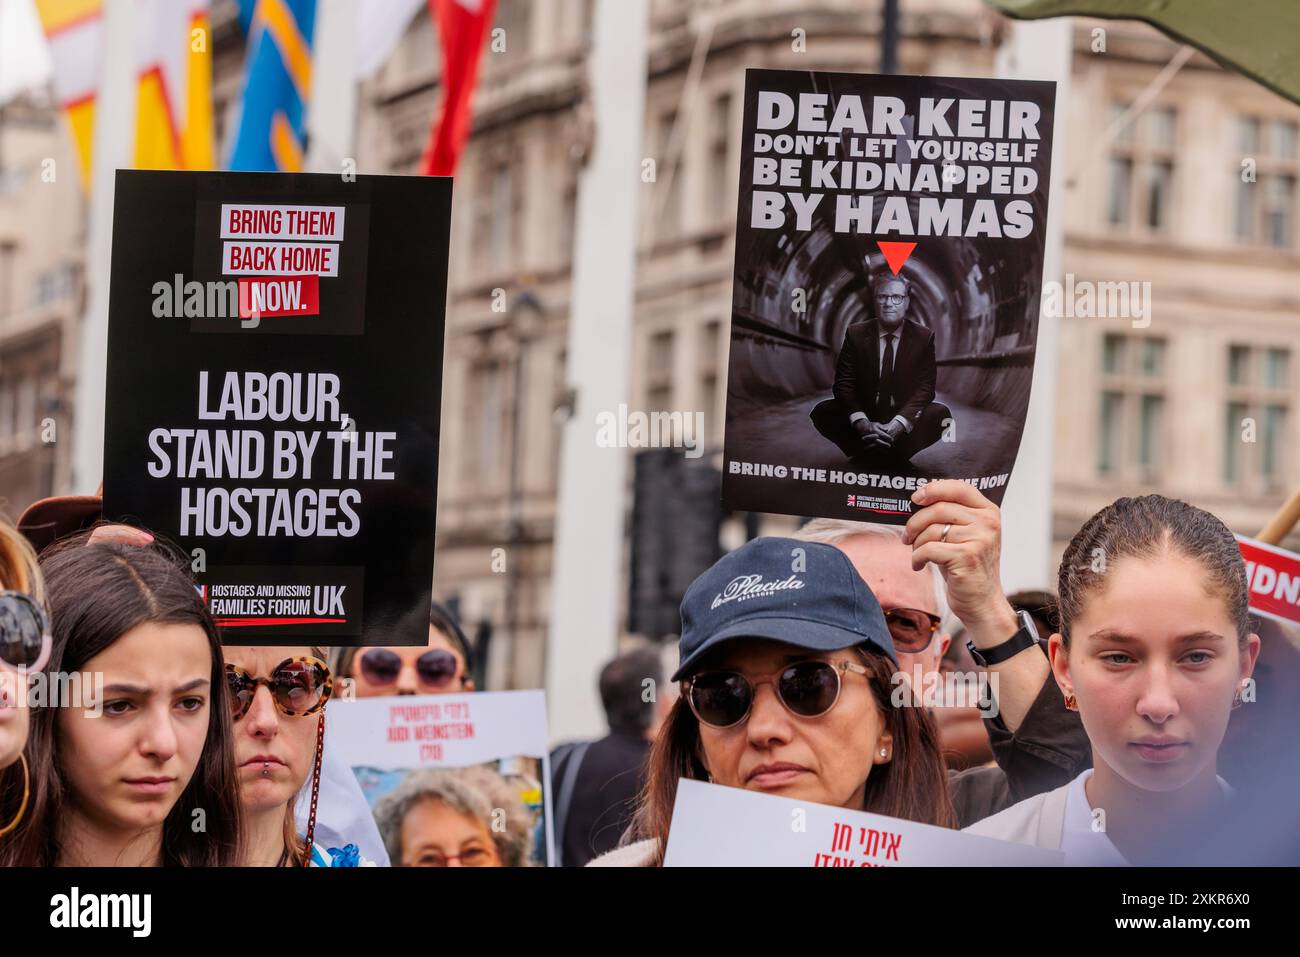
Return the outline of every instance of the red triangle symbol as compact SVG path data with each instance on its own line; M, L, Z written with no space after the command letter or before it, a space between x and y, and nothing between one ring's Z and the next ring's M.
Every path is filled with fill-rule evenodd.
M884 256L893 274L897 275L917 245L915 242L897 242L877 241L877 245Z

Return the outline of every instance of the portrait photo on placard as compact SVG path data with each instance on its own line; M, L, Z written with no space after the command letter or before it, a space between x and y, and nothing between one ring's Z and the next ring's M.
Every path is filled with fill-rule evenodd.
M728 380L723 499L733 509L905 523L917 485L944 477L966 480L999 504L1017 454L1028 407L1038 329L1054 93L1051 83L751 70L747 74Z

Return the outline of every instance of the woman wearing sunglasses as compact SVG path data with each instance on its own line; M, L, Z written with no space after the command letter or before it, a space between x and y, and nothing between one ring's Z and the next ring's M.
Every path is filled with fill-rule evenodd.
M1238 706L1259 654L1260 638L1250 631L1245 567L1232 532L1215 516L1179 501L1150 495L1116 500L1085 523L1064 552L1059 574L1059 632L1051 635L1049 647L1053 673L1069 709L1078 710L1091 743L1093 767L1065 786L1019 803L968 828L972 833L1063 850L1066 866L1168 863L1182 845L1197 844L1209 819L1217 829L1231 793L1216 771L1217 754L1233 709Z
M310 648L229 647L225 647L225 671L235 735L235 759L239 780L239 795L245 818L246 863L255 866L358 866L364 864L354 844L324 849L315 843L317 801L319 796L325 724L325 706L333 692L333 680L321 650ZM296 797L309 777L312 783L310 808L305 836L299 836L295 818Z
M0 844L0 865L43 866L217 866L238 863L241 813L237 798L230 717L219 638L181 559L156 546L136 547L113 543L87 545L83 534L47 552L42 563L53 626L49 669L52 674L93 676L83 687L103 686L78 700L33 709L27 753L32 774L29 810L21 824ZM0 790L7 803L13 790L8 779Z
M723 558L691 584L682 603L681 665L675 677L683 689L652 749L646 784L630 835L636 841L591 862L599 866L657 866L662 863L679 779L685 777L787 797L952 827L957 823L934 724L923 707L893 707L890 699L897 662L892 638L878 603L847 557L833 546L780 538L758 538Z
M434 601L430 610L429 640L426 646L398 646L343 650L338 661L339 676L353 679L357 697L474 692L475 684L471 675L473 664L468 641L452 615L442 606Z
M42 669L48 659L51 645L48 621L42 606L43 587L35 555L22 537L0 518L0 773L17 762L20 772L12 782L0 776L0 839L16 829L25 814L30 796L30 769L23 751L28 735L27 676Z

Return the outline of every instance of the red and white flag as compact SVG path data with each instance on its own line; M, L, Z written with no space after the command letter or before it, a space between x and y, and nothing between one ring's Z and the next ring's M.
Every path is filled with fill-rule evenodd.
M484 41L493 20L496 0L429 0L430 10L436 21L443 54L442 73L443 99L440 114L433 127L422 165L424 175L452 175L470 130L472 117L471 108Z

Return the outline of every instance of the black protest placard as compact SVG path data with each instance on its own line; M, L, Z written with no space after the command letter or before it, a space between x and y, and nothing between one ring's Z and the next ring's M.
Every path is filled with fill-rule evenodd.
M728 508L901 524L908 520L916 486L940 478L964 479L1000 504L1018 449L1028 407L1039 316L1055 84L1029 81L748 70L746 85L727 401L723 503Z
M402 645L426 643L433 562L451 181L445 178L292 174L120 171L116 185L107 366L104 516L167 536L189 553L198 585L228 644Z

